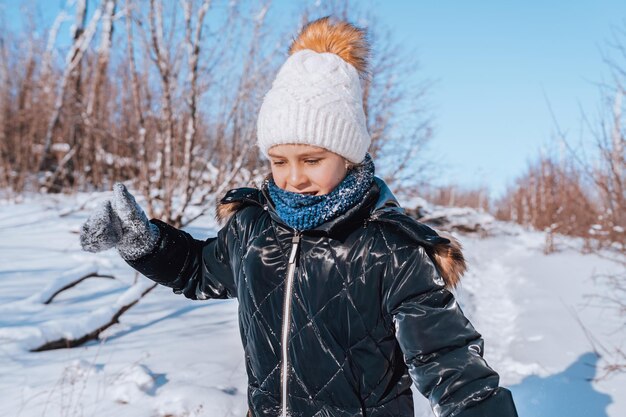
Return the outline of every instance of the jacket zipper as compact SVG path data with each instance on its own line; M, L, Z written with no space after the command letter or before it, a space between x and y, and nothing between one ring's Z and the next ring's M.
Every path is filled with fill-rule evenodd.
M297 230L292 239L292 245L288 263L283 309L283 318L281 340L282 347L281 390L282 403L281 412L281 417L288 417L287 410L287 404L288 392L287 388L288 382L288 339L290 331L291 317L291 304L293 292L293 283L295 272L297 265L297 256L300 243L301 233Z

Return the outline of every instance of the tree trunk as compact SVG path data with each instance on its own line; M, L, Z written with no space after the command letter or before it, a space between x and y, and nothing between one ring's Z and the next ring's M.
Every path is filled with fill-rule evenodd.
M87 103L85 122L88 129L85 140L86 151L85 156L87 163L91 169L89 176L91 177L91 182L95 185L101 184L103 180L102 173L102 168L98 162L97 155L103 153L103 145L101 139L102 135L100 131L107 123L105 115L101 114L101 108L104 100L102 92L102 87L108 82L107 72L109 64L111 46L114 27L113 22L116 6L116 0L104 0L102 6L104 10L102 21L102 30L100 44L97 50L97 56L96 67Z
M74 100L80 101L81 71L80 67L84 53L96 32L97 24L102 14L99 9L95 11L87 27L84 26L86 15L86 0L78 0L76 7L76 25L73 34L73 43L66 57L66 64L56 98L52 114L49 120L38 171L53 172L53 175L47 180L43 188L48 191L58 191L62 184L59 179L59 175L63 171L63 167L57 167L51 152L53 137L61 122L61 112L63 108L67 91L69 85L73 85ZM79 132L70 128L70 146L78 146L78 138ZM71 127L76 127L76 119L69 122ZM70 163L71 158L64 163Z

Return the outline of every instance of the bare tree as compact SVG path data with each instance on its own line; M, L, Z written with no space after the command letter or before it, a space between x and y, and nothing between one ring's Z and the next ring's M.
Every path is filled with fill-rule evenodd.
M42 54L41 45L37 40L34 20L27 20L26 36L2 36L2 60L0 72L4 73L1 90L3 95L2 104L3 115L0 119L3 123L0 127L4 136L1 146L0 170L5 173L3 177L7 182L7 186L15 191L19 192L28 177L33 171L33 164L31 154L32 137L38 126L40 106L38 102L39 94L36 84L38 57Z
M546 251L550 252L554 249L551 236L556 233L587 238L593 238L593 226L597 219L598 208L591 197L582 180L580 171L574 166L568 163L559 162L545 155L529 166L525 173L518 178L515 184L496 205L496 218L507 221L512 221L548 232Z
M71 178L71 170L65 170L65 165L69 163L78 150L79 142L78 125L73 117L70 122L73 128L70 128L70 148L62 159L55 165L52 155L52 147L53 137L61 122L61 113L69 87L72 83L73 105L81 97L80 92L82 79L81 65L83 57L95 34L101 11L96 9L89 23L85 28L87 8L86 0L78 0L76 7L75 25L73 35L73 43L67 55L65 67L57 93L52 114L50 118L44 139L42 154L40 160L39 171L51 172L44 185L44 189L51 191L59 191L59 187L63 186L56 181L63 172L69 173Z
M132 76L135 113L141 113L141 91L146 91L148 101L158 97L160 113L137 116L145 126L141 132L153 132L156 162L148 162L149 170L145 172L153 186L143 190L152 207L152 214L179 225L189 221L184 215L190 205L205 206L211 199L239 181L238 177L251 157L254 141L255 116L260 101L257 92L265 85L268 69L260 64L263 59L259 45L263 38L260 32L266 25L265 13L257 13L252 17L241 15L234 5L223 22L216 22L208 38L203 35L212 2L204 0L198 5L193 1L181 2L183 37L173 33L173 26L163 27L163 4L156 1L150 2L149 29L143 36L160 82L160 89L156 91L148 86L141 86L147 74ZM231 31L246 31L244 38L250 39L250 48L246 54L238 44L241 40L232 38ZM224 83L214 74L217 69L228 76ZM217 113L207 110L207 106L222 109ZM207 177L207 169L215 171L215 177ZM231 61L224 59L224 55L234 55ZM127 24L127 32L131 34L132 27ZM259 9L264 10L267 6L262 4ZM207 210L203 209L195 217Z
M106 136L102 134L108 129L101 123L107 121L107 117L100 112L107 106L103 92L108 83L107 73L109 66L111 46L113 37L114 26L113 22L116 8L116 0L105 0L102 4L103 11L102 16L102 29L100 35L100 43L96 52L95 74L92 78L85 107L82 116L82 120L85 126L85 132L84 145L85 149L84 164L88 166L88 171L85 173L95 185L103 182L102 166L98 163L98 157L103 151L103 141Z
M164 207L160 217L171 218L174 182L173 173L174 166L173 153L173 144L175 133L175 124L173 106L173 76L174 65L170 51L171 45L166 44L164 33L165 29L163 19L163 5L161 1L151 0L150 5L149 21L153 59L157 68L161 85L161 106L163 127L157 131L158 145L158 159L160 163L157 171L156 182L158 189L161 193L160 197Z
M7 119L9 112L9 105L10 101L9 92L10 91L9 84L8 54L5 36L5 31L0 28L0 162L0 187L7 188L11 185L9 167L9 155L7 147L8 136L7 133Z
M180 207L172 217L177 224L181 224L183 215L191 201L194 189L192 182L193 171L192 161L197 138L198 119L199 115L198 108L198 101L200 93L198 83L199 64L200 44L205 17L211 5L211 0L204 0L197 13L194 30L192 19L192 5L188 2L183 2L184 17L185 25L185 44L187 51L188 81L187 94L186 101L189 108L189 113L187 122L184 133L184 138L183 161L181 174L183 178L181 182L182 188L182 199Z
M623 98L626 91L623 82L626 82L626 77L622 80L616 77L609 121L602 123L599 133L595 134L597 148L600 156L598 164L593 171L593 179L600 192L605 210L600 223L604 226L604 230L608 235L610 241L622 243L622 247L626 247L626 163L625 142L626 130L623 125L624 119L624 107ZM621 50L626 53L626 48Z
M135 120L131 122L135 127L133 134L137 134L138 140L139 162L141 177L141 189L145 197L149 196L152 184L152 180L149 174L149 164L146 141L146 124L142 102L140 82L136 64L134 46L131 0L127 0L125 10L127 59L130 73L130 90L132 94L133 112L135 116ZM152 199L147 199L147 210L151 215L154 211L152 203Z

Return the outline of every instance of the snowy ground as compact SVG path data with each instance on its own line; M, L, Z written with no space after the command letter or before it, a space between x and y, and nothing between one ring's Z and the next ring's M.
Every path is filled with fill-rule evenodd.
M0 416L148 416L244 416L246 411L246 378L236 318L236 300L195 302L175 295L167 288L157 287L120 318L120 323L106 331L103 340L77 348L35 353L27 351L46 341L76 333L106 316L112 307L130 299L150 283L139 277L112 251L97 255L83 253L78 246L78 230L88 213L104 195L80 195L76 197L34 198L18 204L0 202ZM557 241L558 253L543 255L544 234L526 231L514 225L490 224L490 237L460 236L471 268L457 294L463 309L486 339L486 359L501 375L501 382L512 390L521 416L626 417L626 374L593 380L604 372L580 323L607 346L622 346L626 340L624 322L613 311L588 295L603 294L606 289L593 283L592 275L619 270L618 264L595 255L581 255L579 241L561 238ZM66 280L92 271L117 278L90 278L55 297L49 305L41 303ZM186 229L196 237L203 238L215 234L215 224L207 216ZM416 417L432 416L425 399L416 398Z

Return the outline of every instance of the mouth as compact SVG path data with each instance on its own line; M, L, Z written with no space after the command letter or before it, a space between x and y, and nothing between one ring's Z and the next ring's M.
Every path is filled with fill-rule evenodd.
M317 195L317 191L311 191L307 192L300 192L300 194L312 196Z

